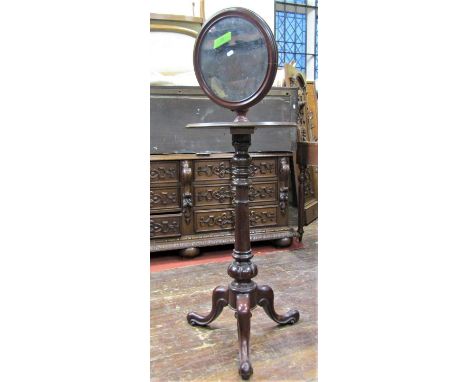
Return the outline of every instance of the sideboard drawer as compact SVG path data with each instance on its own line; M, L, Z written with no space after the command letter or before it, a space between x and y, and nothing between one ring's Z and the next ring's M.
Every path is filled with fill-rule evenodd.
M233 229L234 225L234 211L231 207L231 209L212 210L206 211L194 211L195 223L194 227L196 232L202 232L215 231L228 230Z
M219 184L215 185L194 185L194 204L196 207L200 207L222 205L232 205L232 196L231 186L227 184ZM277 181L272 181L270 182L260 182L252 183L249 190L249 198L250 204L262 202L274 203L278 200Z
M194 185L194 206L207 206L226 205L230 205L232 200L232 193L230 184L224 184L220 185L218 184L214 185L208 184L210 185Z
M173 237L181 236L181 214L173 214L169 215L155 215L150 217L150 238L154 238Z
M164 183L175 182L179 182L179 162L175 161L150 161L150 180L151 186L155 186Z
M278 197L277 182L275 179L274 181L262 182L257 182L253 183L250 187L249 194L249 199L251 206L261 202L264 203L268 202L268 204L272 204L278 202Z
M151 251L158 251L233 242L235 223L232 186L232 153L225 152L206 155L188 154L171 154L151 155L150 160L151 176L150 185ZM269 153L252 153L249 174L249 224L254 235L252 240L269 239L276 239L284 233L285 237L290 237L293 230L290 222L289 203L291 196L290 175L292 153L280 152ZM307 193L306 201L312 196ZM238 224L248 223L243 221Z
M155 213L174 210L180 210L181 205L180 198L180 191L179 187L175 186L176 187L170 187L158 188L152 187L150 190L150 212Z
M234 215L234 211L231 207L230 209L224 209L204 211L195 211L195 231L200 232L215 231L230 230L234 228L235 219ZM250 227L252 228L269 226L273 226L277 225L277 206L269 206L267 207L252 207L250 210Z
M277 206L271 207L255 207L250 209L250 227L253 228L269 226L273 226L277 225Z
M276 164L277 162L275 158L254 158L251 163L250 172L250 176L254 178L265 177L273 177L277 175L277 171Z
M230 159L218 159L216 160L199 160L195 161L194 170L194 177L195 181L216 180L224 180L230 182Z
M203 160L195 161L195 181L220 180L230 181L231 167L230 160L226 159L224 160L221 159L217 160ZM265 177L275 177L277 174L276 158L254 158L251 163L250 170L250 176L255 181L256 178Z

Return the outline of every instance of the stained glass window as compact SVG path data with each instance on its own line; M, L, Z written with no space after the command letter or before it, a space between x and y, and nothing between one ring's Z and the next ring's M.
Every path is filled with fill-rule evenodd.
M275 32L278 49L278 63L281 68L292 61L296 61L296 68L305 73L310 69L310 76L316 79L318 74L317 49L317 28L307 35L308 25L308 20L317 26L317 0L313 1L301 0L285 0L275 2ZM314 5L309 4L314 3Z
M279 55L279 67L294 60L296 61L296 68L305 72L306 68L306 62L305 58L306 50L306 15L298 13L276 11L276 37Z

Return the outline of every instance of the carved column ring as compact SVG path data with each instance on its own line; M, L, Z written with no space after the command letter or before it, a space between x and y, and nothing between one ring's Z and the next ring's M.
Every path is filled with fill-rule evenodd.
M241 262L233 261L228 268L228 275L238 281L249 281L253 278L258 274L258 270L256 264L249 262Z

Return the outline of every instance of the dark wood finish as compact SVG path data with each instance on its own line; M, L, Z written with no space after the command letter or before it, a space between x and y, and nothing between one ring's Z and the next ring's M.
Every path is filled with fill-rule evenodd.
M159 235L151 235L151 251L159 251L177 249L184 256L200 253L200 250L184 251L185 248L196 248L213 245L234 243L233 192L231 185L231 162L233 154L224 153L205 156L190 154L153 155L150 157L153 180L151 184L151 216L175 214L182 217L180 224L180 235L175 236ZM250 184L249 189L249 201L252 207L250 214L251 241L268 240L279 240L286 245L297 234L294 227L290 225L288 191L290 187L290 169L292 162L292 154L285 152L275 153L253 153L249 171ZM159 181L154 180L157 170Z
M159 185L163 183L177 182L179 178L179 169L178 162L174 161L168 162L151 162L150 169L150 181L151 185Z
M229 159L222 160L205 160L195 161L195 181L212 180L214 179L219 180L223 180L228 183L230 178L231 169Z
M193 202L191 186L192 178L192 170L190 162L186 160L180 161L181 169L181 177L182 199L182 206L183 224L182 233L186 234L190 233L193 229L192 212Z
M256 178L276 176L277 174L276 163L274 159L270 159L264 158L266 159L253 159L251 165L249 169L249 175Z
M172 237L181 235L181 214L176 214L172 215L152 215L150 219L150 237L153 238Z
M258 305L262 306L268 316L280 325L293 324L299 320L299 312L295 309L283 315L278 314L274 308L274 297L273 290L267 285L259 286L252 280L258 273L257 267L251 260L253 256L250 244L250 224L256 224L257 216L262 225L274 216L268 213L282 208L278 206L271 209L260 207L249 209L249 204L251 185L251 158L248 152L253 131L247 134L238 134L235 129L231 129L233 145L236 153L232 159L231 182L231 188L235 212L221 210L222 214L218 221L214 218L206 221L231 224L234 219L235 231L235 240L234 249L232 254L233 260L228 269L228 274L233 280L227 288L220 286L214 289L212 296L212 311L205 316L192 312L187 315L187 320L191 325L206 326L217 318L225 306L230 306L235 312L238 328L239 352L239 373L242 379L249 379L253 372L249 351L251 310ZM286 175L289 176L289 167L287 157L282 157L279 162L282 181L286 183Z
M179 189L176 185L175 187L166 187L160 188L152 187L150 190L150 209L151 213L158 213L163 212L172 211L176 209L180 209L180 194Z
M196 247L188 247L190 248L185 248L179 251L180 255L183 257L190 258L198 256L200 253L200 249Z
M230 205L232 201L232 190L230 185L222 184L211 184L209 185L198 185L194 186L194 202L195 206L209 206ZM258 182L251 185L249 191L249 201L252 203L260 203L264 202L271 203L276 203L278 199L277 180L266 182Z
M234 209L218 209L220 210L198 211L195 212L195 232L207 232L233 229L235 225L234 213ZM255 207L250 210L248 219L251 227L260 227L273 226L277 225L278 217L276 206L268 206L264 207Z
M276 224L278 220L278 212L285 220L288 201L290 168L288 158L284 157L277 161L270 160L258 163L253 163L248 151L251 144L251 136L256 128L275 123L265 122L256 124L249 122L246 115L248 108L262 100L270 89L276 75L277 61L277 49L274 37L266 22L253 12L242 8L231 8L217 13L203 27L194 47L194 66L198 82L208 97L221 106L235 111L237 115L232 124L205 123L198 126L194 125L187 127L229 127L235 152L229 171L225 164L206 172L206 176L214 174L222 178L229 172L231 176L231 195L234 212L226 211L219 217L200 218L199 225L208 224L230 225L234 220L235 238L232 263L228 266L228 275L233 279L227 288L217 287L212 294L212 311L205 317L192 312L187 315L188 322L192 325L207 325L215 319L227 304L234 310L238 328L239 352L239 373L242 379L249 379L253 372L249 352L251 310L258 305L262 306L269 317L279 324L293 324L299 320L299 312L295 310L281 316L275 312L273 302L273 290L268 286L258 286L252 279L258 274L257 266L251 261L253 257L250 242L250 226ZM251 96L238 102L230 102L216 96L206 84L200 65L200 57L201 45L208 31L219 21L228 17L238 17L253 23L264 37L266 42L268 58L267 74L259 87ZM279 206L248 208L251 197L251 178L273 177L279 173Z
M293 239L289 237L285 238L277 239L274 241L274 245L278 247L289 247L291 244Z
M274 35L265 21L255 13L247 9L241 8L228 8L217 13L209 20L204 24L197 38L195 43L193 60L196 77L202 89L212 101L221 106L238 112L238 120L244 120L245 112L251 107L261 101L271 88L276 77L278 53ZM227 17L240 17L250 22L257 27L265 39L268 53L268 62L267 71L264 79L258 90L247 98L239 102L230 102L218 97L214 94L206 83L201 71L200 60L200 47L208 32L214 24Z
M201 326L206 326L217 318L221 313L224 307L228 305L229 296L229 292L228 288L222 286L218 286L213 290L212 295L212 308L210 313L205 316L200 315L193 312L189 314L188 319L190 324L194 326L196 325Z
M274 293L271 287L265 285L257 287L257 301L258 305L262 306L267 315L273 320L279 324L283 325L286 324L292 324L296 323L299 319L300 315L297 310L293 310L289 311L286 315L280 315L275 311L274 306Z
M311 165L317 166L318 156L317 144L308 142L297 142L297 163L299 167L299 205L305 208L298 208L298 227L299 241L302 241L304 229L303 230L304 225L309 224L312 220L316 218L317 210L317 203L316 196L312 179L312 169Z

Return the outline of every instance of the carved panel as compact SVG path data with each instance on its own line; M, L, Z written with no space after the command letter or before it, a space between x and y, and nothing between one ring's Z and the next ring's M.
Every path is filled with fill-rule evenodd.
M196 206L203 206L221 204L230 204L232 199L232 193L230 185L197 185L194 189L194 197Z
M276 166L276 158L254 158L251 165L250 170L250 176L255 178L264 177L271 177L277 175Z
M202 180L212 180L217 179L230 181L231 170L230 161L226 159L227 160L201 160L195 162L195 180L201 181ZM272 177L277 175L276 167L276 158L254 158L250 167L250 176L255 178L262 177Z
M150 161L150 179L151 185L158 185L162 183L174 182L178 182L179 179L178 162L174 161Z
M222 179L230 181L230 176L231 172L230 163L229 159L221 159L219 160L205 160L195 161L195 165L194 170L195 180L207 180Z
M233 197L231 187L230 185L196 185L194 190L195 204L197 206L224 205L230 205ZM249 201L253 204L259 202L275 202L277 199L277 186L276 182L264 182L262 183L254 183L250 186L249 195Z
M224 209L224 210L198 211L195 212L195 228L196 232L201 232L216 231L230 229L234 228L234 212L232 209L228 210Z
M184 156L180 155L172 157L166 156L169 160L151 160L151 219L150 234L152 242L158 245L180 243L185 247L188 240L198 240L200 246L211 245L213 240L230 237L233 241L235 221L232 190L230 185L231 179L231 165L230 154L207 157ZM288 200L291 157L283 153L280 157L276 154L271 156L257 156L252 158L250 169L251 183L249 187L250 218L249 222L252 232L270 235L274 230L288 227ZM277 232L278 237L284 237L286 231ZM315 191L312 178L311 191Z
M150 188L150 208L152 213L167 210L175 209L180 208L180 200L179 189L176 187L167 187L163 188Z
M250 209L250 228L258 227L276 225L277 223L277 207L259 207Z
M181 216L182 215L178 214L173 215L166 215L150 216L150 237L152 238L173 237L180 236Z
M277 200L277 185L275 181L271 183L255 183L250 186L249 193L249 201L253 204L256 202L273 202Z
M224 210L195 211L196 232L202 232L226 230L234 229L235 223L234 209L222 209ZM254 207L250 209L250 226L251 228L277 225L277 207Z
M306 202L312 200L314 197L313 181L313 177L312 173L313 169L310 165L306 170L305 173L305 198Z

